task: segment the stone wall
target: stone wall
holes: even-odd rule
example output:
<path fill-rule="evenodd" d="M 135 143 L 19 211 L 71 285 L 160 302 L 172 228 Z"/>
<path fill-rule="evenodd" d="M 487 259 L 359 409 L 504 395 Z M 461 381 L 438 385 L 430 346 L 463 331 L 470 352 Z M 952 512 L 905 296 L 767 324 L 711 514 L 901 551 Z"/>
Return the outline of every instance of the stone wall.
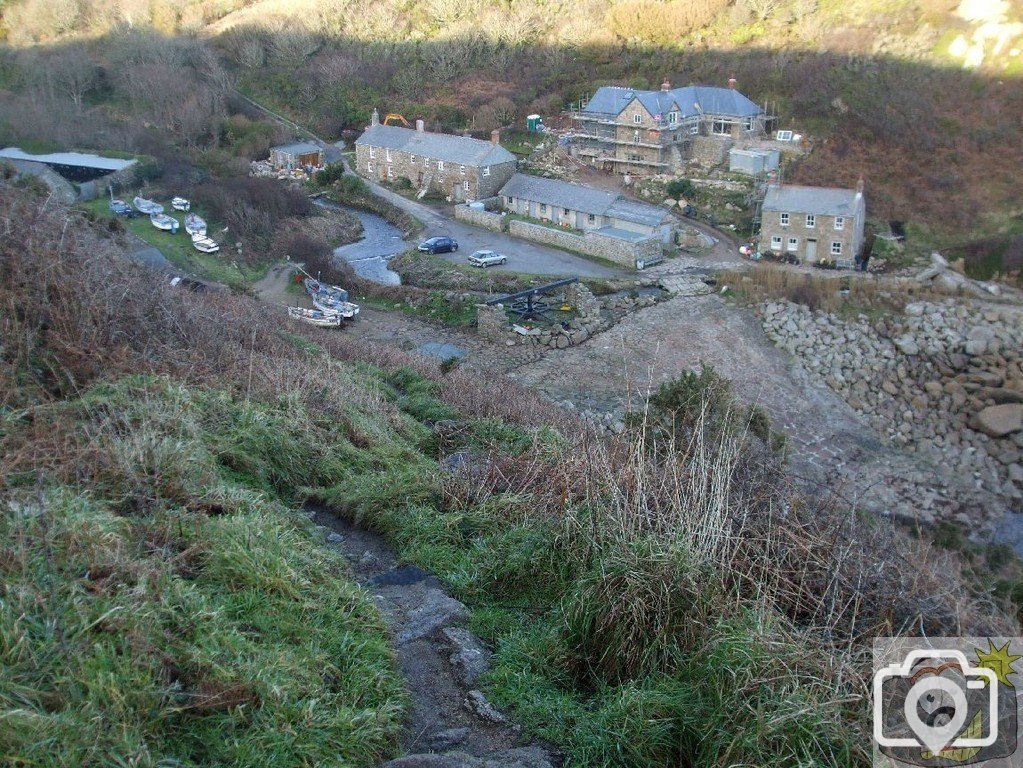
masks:
<path fill-rule="evenodd" d="M 655 236 L 637 242 L 633 242 L 588 231 L 582 235 L 514 219 L 508 223 L 508 231 L 511 235 L 536 242 L 606 259 L 627 268 L 634 268 L 637 258 L 653 260 L 655 252 L 659 258 L 662 251 L 659 239 Z"/>
<path fill-rule="evenodd" d="M 734 143 L 731 138 L 715 136 L 701 136 L 693 137 L 691 147 L 691 156 L 693 161 L 704 166 L 715 166 L 724 164 L 728 158 L 728 154 Z"/>
<path fill-rule="evenodd" d="M 991 309 L 948 300 L 938 303 L 921 302 L 907 305 L 903 316 L 897 314 L 871 321 L 864 315 L 849 321 L 787 302 L 769 302 L 761 308 L 763 327 L 772 341 L 795 356 L 805 370 L 820 377 L 897 447 L 943 466 L 970 487 L 992 493 L 1004 500 L 1006 508 L 1018 505 L 1023 495 L 1023 314 L 1011 308 Z M 965 524 L 976 524 L 978 514 L 998 518 L 1004 509 L 979 507 L 945 488 L 907 488 L 907 500 L 925 523 L 947 518 Z"/>
<path fill-rule="evenodd" d="M 417 189 L 428 179 L 431 190 L 457 201 L 491 198 L 508 180 L 515 172 L 516 160 L 483 168 L 435 160 L 401 150 L 357 144 L 355 170 L 361 175 L 377 181 L 393 182 L 402 177 L 408 178 Z"/>
<path fill-rule="evenodd" d="M 507 217 L 496 212 L 471 208 L 466 204 L 458 204 L 454 210 L 456 219 L 478 227 L 497 232 L 507 231 Z M 489 201 L 500 200 L 497 198 L 488 198 Z"/>

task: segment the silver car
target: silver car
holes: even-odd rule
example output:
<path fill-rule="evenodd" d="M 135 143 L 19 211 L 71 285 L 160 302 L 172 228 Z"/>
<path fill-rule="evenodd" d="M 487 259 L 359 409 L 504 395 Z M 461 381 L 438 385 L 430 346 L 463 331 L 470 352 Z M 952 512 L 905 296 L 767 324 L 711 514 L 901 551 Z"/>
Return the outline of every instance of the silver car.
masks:
<path fill-rule="evenodd" d="M 490 250 L 477 250 L 468 257 L 468 263 L 473 266 L 481 267 L 481 268 L 494 265 L 501 265 L 506 264 L 507 260 L 505 256 L 494 251 Z"/>

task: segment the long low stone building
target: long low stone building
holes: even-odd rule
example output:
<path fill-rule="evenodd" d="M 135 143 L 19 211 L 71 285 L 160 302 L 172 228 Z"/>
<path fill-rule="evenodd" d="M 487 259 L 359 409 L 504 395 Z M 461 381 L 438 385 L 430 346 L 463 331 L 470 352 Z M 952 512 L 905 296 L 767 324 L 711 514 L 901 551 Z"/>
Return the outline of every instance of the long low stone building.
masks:
<path fill-rule="evenodd" d="M 676 219 L 664 208 L 627 198 L 618 193 L 606 191 L 580 184 L 516 173 L 499 192 L 505 210 L 530 218 L 585 232 L 598 232 L 609 237 L 619 237 L 631 242 L 636 242 L 636 235 L 656 238 L 663 246 L 672 242 L 676 228 Z"/>

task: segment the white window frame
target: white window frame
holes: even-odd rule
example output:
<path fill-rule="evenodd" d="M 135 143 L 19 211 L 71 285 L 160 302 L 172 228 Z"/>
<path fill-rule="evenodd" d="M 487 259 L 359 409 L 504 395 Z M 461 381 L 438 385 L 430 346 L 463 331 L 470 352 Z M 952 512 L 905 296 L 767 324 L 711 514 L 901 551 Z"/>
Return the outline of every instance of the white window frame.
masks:
<path fill-rule="evenodd" d="M 463 165 L 459 165 L 460 175 L 464 176 L 466 173 L 466 167 Z"/>
<path fill-rule="evenodd" d="M 463 183 L 463 188 L 465 192 L 469 192 L 470 190 L 470 182 L 467 178 Z"/>
<path fill-rule="evenodd" d="M 388 163 L 392 162 L 391 150 L 389 148 L 385 149 L 385 159 Z"/>
<path fill-rule="evenodd" d="M 482 168 L 482 176 L 485 177 L 489 177 L 490 175 L 490 168 L 489 166 Z"/>
<path fill-rule="evenodd" d="M 437 169 L 440 173 L 444 171 L 444 161 L 438 159 L 437 164 Z"/>
<path fill-rule="evenodd" d="M 832 241 L 830 251 L 832 256 L 842 256 L 842 245 L 843 245 L 841 241 Z"/>
<path fill-rule="evenodd" d="M 642 115 L 637 113 L 637 114 L 633 115 L 633 120 L 634 124 L 641 124 L 642 122 Z"/>
<path fill-rule="evenodd" d="M 698 135 L 700 129 L 698 123 L 690 126 L 688 130 L 689 135 Z"/>
<path fill-rule="evenodd" d="M 771 250 L 774 251 L 781 252 L 783 247 L 783 240 L 781 236 L 776 235 L 771 237 Z"/>
<path fill-rule="evenodd" d="M 367 165 L 367 173 L 372 173 L 373 171 L 373 162 L 368 160 Z"/>
<path fill-rule="evenodd" d="M 414 166 L 416 159 L 416 155 L 412 154 L 410 154 L 410 164 Z"/>
<path fill-rule="evenodd" d="M 673 126 L 677 124 L 679 117 L 679 113 L 674 110 L 668 113 L 668 123 Z"/>
<path fill-rule="evenodd" d="M 387 167 L 386 174 L 387 172 L 387 177 L 388 179 L 392 179 L 394 178 L 394 174 L 392 165 L 388 164 Z"/>
<path fill-rule="evenodd" d="M 540 214 L 543 215 L 547 213 L 548 206 L 544 203 L 540 203 Z"/>
<path fill-rule="evenodd" d="M 806 214 L 805 223 L 806 228 L 813 228 L 816 226 L 815 215 L 813 214 Z"/>
<path fill-rule="evenodd" d="M 788 238 L 788 244 L 787 251 L 793 253 L 798 252 L 798 245 L 799 247 L 798 238 L 793 237 Z"/>
<path fill-rule="evenodd" d="M 589 213 L 587 219 L 588 223 L 593 224 L 596 222 L 596 218 L 595 214 Z"/>
<path fill-rule="evenodd" d="M 369 155 L 370 159 L 374 159 L 376 155 L 375 152 L 375 147 L 371 146 L 369 148 Z"/>
<path fill-rule="evenodd" d="M 834 218 L 834 228 L 836 231 L 840 231 L 844 230 L 844 217 L 838 216 Z"/>
<path fill-rule="evenodd" d="M 787 212 L 782 212 L 779 219 L 780 223 L 780 226 L 784 227 L 788 227 L 790 222 L 790 214 Z"/>
<path fill-rule="evenodd" d="M 711 123 L 711 133 L 720 136 L 728 136 L 732 134 L 732 126 L 730 122 L 722 118 L 713 119 Z"/>

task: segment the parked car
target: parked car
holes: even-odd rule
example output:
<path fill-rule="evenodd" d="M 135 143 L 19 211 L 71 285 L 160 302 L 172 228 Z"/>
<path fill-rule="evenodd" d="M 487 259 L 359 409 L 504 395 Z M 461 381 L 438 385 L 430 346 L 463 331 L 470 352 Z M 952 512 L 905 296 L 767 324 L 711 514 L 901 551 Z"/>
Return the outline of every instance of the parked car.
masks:
<path fill-rule="evenodd" d="M 481 267 L 481 268 L 493 265 L 504 265 L 507 261 L 505 256 L 494 251 L 490 250 L 477 250 L 468 257 L 468 263 L 473 266 Z"/>
<path fill-rule="evenodd" d="M 457 251 L 459 247 L 457 241 L 449 237 L 440 236 L 430 238 L 419 244 L 418 249 L 421 252 L 426 252 L 431 254 Z"/>

